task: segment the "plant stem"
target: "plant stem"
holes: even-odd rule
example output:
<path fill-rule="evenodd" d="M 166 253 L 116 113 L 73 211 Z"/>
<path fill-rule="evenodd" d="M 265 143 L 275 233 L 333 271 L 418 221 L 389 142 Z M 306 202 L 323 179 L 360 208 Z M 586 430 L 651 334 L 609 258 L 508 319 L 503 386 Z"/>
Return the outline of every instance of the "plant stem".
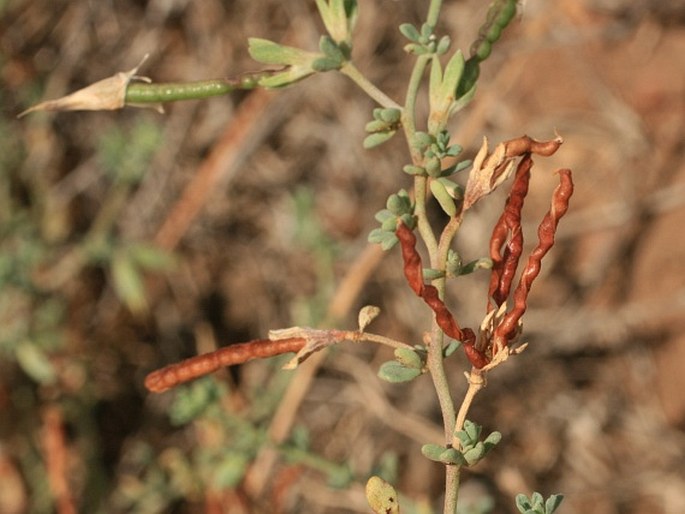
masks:
<path fill-rule="evenodd" d="M 442 0 L 431 0 L 428 11 L 426 23 L 433 27 L 436 25 L 438 19 L 442 4 Z"/>
<path fill-rule="evenodd" d="M 354 82 L 375 101 L 380 105 L 386 108 L 400 108 L 402 107 L 398 104 L 372 83 L 350 62 L 348 61 L 340 68 L 340 72 L 350 78 Z"/>
<path fill-rule="evenodd" d="M 426 246 L 429 254 L 431 265 L 433 265 L 435 256 L 437 255 L 438 247 L 438 243 L 426 215 L 426 210 L 427 178 L 422 176 L 416 176 L 414 180 L 415 205 L 414 213 L 417 217 L 418 231 Z"/>
<path fill-rule="evenodd" d="M 422 77 L 430 57 L 421 54 L 417 59 L 412 71 L 405 98 L 405 103 L 402 118 L 402 124 L 409 147 L 410 154 L 415 165 L 421 165 L 423 158 L 420 151 L 412 144 L 416 130 L 415 110 L 416 104 L 416 100 Z"/>
<path fill-rule="evenodd" d="M 468 411 L 476 395 L 485 385 L 485 379 L 481 371 L 473 367 L 468 379 L 469 385 L 457 415 L 452 438 L 452 446 L 459 449 L 461 444 L 455 433 L 463 429 Z"/>
<path fill-rule="evenodd" d="M 446 264 L 451 243 L 463 220 L 463 212 L 459 212 L 457 216 L 451 218 L 443 230 L 439 241 L 436 258 L 436 262 L 431 264 L 434 268 L 443 270 Z"/>

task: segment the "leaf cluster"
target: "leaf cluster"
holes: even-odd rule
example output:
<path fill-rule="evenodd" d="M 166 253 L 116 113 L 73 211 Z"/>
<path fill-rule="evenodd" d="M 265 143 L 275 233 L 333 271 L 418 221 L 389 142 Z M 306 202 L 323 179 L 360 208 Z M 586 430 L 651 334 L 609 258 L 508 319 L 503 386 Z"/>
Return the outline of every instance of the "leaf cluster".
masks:
<path fill-rule="evenodd" d="M 456 432 L 456 436 L 459 440 L 461 444 L 460 449 L 433 444 L 427 444 L 422 447 L 422 454 L 431 460 L 448 465 L 467 466 L 473 466 L 485 457 L 500 441 L 502 436 L 500 432 L 495 431 L 491 433 L 482 441 L 480 439 L 482 428 L 481 426 L 466 419 L 463 429 Z"/>

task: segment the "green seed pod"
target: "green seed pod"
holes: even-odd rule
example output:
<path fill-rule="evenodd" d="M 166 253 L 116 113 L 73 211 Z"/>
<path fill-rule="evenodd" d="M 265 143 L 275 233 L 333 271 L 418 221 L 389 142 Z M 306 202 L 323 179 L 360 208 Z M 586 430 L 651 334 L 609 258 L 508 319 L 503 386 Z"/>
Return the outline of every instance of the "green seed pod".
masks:
<path fill-rule="evenodd" d="M 487 31 L 485 35 L 486 40 L 492 43 L 496 42 L 500 38 L 503 28 L 503 27 L 493 24 Z"/>
<path fill-rule="evenodd" d="M 484 41 L 480 41 L 478 45 L 477 44 L 474 52 L 472 48 L 472 53 L 481 61 L 487 59 L 491 53 L 492 49 L 492 46 L 490 42 L 486 40 L 482 40 Z"/>
<path fill-rule="evenodd" d="M 205 98 L 215 96 L 224 95 L 236 89 L 236 85 L 226 80 L 218 79 L 220 80 L 212 80 L 183 83 L 168 83 L 152 84 L 140 82 L 129 82 L 126 92 L 125 100 L 127 104 L 161 103 L 172 101 Z"/>
<path fill-rule="evenodd" d="M 494 23 L 503 28 L 507 26 L 516 14 L 517 2 L 516 0 L 506 0 L 503 5 L 502 5 Z"/>

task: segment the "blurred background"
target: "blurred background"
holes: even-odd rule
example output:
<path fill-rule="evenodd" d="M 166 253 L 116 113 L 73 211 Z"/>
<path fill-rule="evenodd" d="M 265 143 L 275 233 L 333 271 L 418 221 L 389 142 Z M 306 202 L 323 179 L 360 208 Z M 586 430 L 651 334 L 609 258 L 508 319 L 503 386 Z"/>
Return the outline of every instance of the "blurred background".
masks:
<path fill-rule="evenodd" d="M 322 29 L 312 2 L 188 0 L 6 0 L 0 4 L 0 511 L 4 513 L 369 513 L 362 489 L 368 475 L 381 474 L 403 492 L 403 512 L 429 512 L 440 505 L 444 469 L 419 454 L 422 443 L 441 443 L 441 418 L 430 380 L 425 376 L 405 385 L 389 385 L 375 377 L 381 363 L 393 358 L 389 349 L 346 343 L 290 372 L 280 370 L 283 359 L 252 362 L 161 395 L 147 393 L 141 382 L 152 369 L 235 342 L 265 337 L 269 329 L 299 325 L 355 328 L 359 307 L 373 303 L 383 311 L 370 330 L 416 344 L 430 325 L 427 312 L 405 284 L 397 249 L 384 256 L 365 242 L 388 195 L 411 183 L 400 170 L 409 158 L 400 137 L 370 152 L 360 147 L 374 104 L 346 78 L 335 73 L 320 74 L 283 91 L 246 93 L 167 105 L 165 114 L 131 108 L 114 112 L 37 113 L 17 121 L 16 115 L 35 102 L 60 96 L 135 65 L 150 54 L 140 73 L 159 83 L 234 76 L 260 69 L 246 54 L 247 37 L 256 36 L 315 50 Z M 528 248 L 557 181 L 554 169 L 573 168 L 577 191 L 531 296 L 523 327 L 528 350 L 492 373 L 468 418 L 503 434 L 503 441 L 485 461 L 463 473 L 462 513 L 512 512 L 516 493 L 564 493 L 563 513 L 685 513 L 685 208 L 685 6 L 680 2 L 648 0 L 528 0 L 483 69 L 476 99 L 451 123 L 453 137 L 471 158 L 486 135 L 492 144 L 524 134 L 544 140 L 559 132 L 566 141 L 554 157 L 537 160 L 524 217 Z M 393 98 L 401 100 L 412 63 L 397 28 L 402 22 L 421 24 L 428 2 L 374 0 L 361 2 L 354 51 L 356 65 Z M 457 243 L 466 260 L 487 255 L 490 232 L 506 196 L 498 191 L 466 219 Z M 466 52 L 486 14 L 488 1 L 446 1 L 439 29 Z M 476 327 L 486 311 L 486 271 L 449 283 L 449 303 L 462 325 Z M 459 352 L 447 362 L 457 399 L 465 391 L 465 360 Z"/>

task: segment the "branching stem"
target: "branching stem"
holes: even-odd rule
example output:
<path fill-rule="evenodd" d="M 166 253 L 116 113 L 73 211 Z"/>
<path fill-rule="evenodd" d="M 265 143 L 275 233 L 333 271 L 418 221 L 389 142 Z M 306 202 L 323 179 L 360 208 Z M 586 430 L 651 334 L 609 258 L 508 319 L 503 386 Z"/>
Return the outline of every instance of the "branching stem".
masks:
<path fill-rule="evenodd" d="M 389 97 L 382 91 L 365 77 L 354 64 L 348 61 L 340 68 L 340 72 L 350 78 L 354 82 L 375 101 L 384 108 L 400 108 L 402 107 Z"/>

